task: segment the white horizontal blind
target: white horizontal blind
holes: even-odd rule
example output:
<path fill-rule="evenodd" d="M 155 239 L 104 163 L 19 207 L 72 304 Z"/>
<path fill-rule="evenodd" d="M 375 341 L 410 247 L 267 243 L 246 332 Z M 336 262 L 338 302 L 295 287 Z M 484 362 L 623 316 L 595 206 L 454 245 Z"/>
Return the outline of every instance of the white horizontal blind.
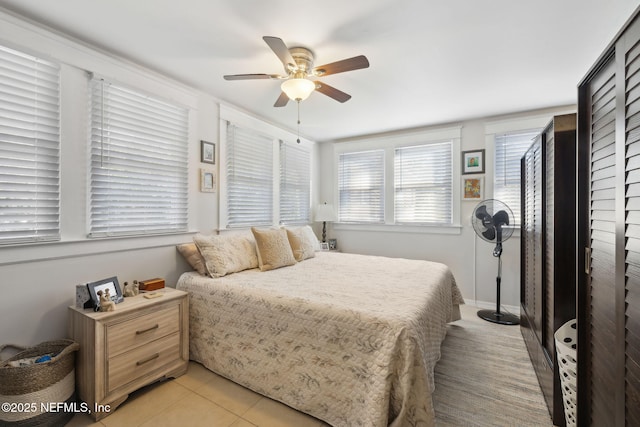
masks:
<path fill-rule="evenodd" d="M 427 224 L 450 225 L 453 221 L 453 182 L 452 143 L 449 141 L 418 146 L 404 147 L 395 149 L 394 166 L 395 220 L 396 224 Z"/>
<path fill-rule="evenodd" d="M 94 78 L 91 83 L 92 91 L 91 95 L 90 216 L 90 236 L 95 237 L 127 235 L 155 234 L 186 231 L 188 210 L 188 109 L 109 82 Z"/>
<path fill-rule="evenodd" d="M 493 197 L 507 204 L 512 211 L 519 224 L 521 212 L 520 192 L 521 188 L 520 184 L 521 180 L 521 167 L 520 160 L 540 130 L 523 130 L 525 131 L 512 132 L 495 135 L 495 163 Z"/>
<path fill-rule="evenodd" d="M 374 223 L 384 223 L 384 150 L 373 150 L 371 151 L 344 153 L 339 155 L 338 174 L 339 200 L 339 222 Z"/>
<path fill-rule="evenodd" d="M 310 152 L 309 147 L 280 142 L 280 224 L 307 224 L 310 220 Z"/>
<path fill-rule="evenodd" d="M 226 179 L 227 183 L 227 228 L 266 225 L 273 225 L 273 185 L 274 181 L 273 172 L 273 138 L 261 134 L 251 129 L 241 127 L 228 123 L 227 128 L 227 149 L 226 153 L 227 171 Z"/>
<path fill-rule="evenodd" d="M 59 240 L 59 146 L 60 136 L 59 65 L 51 62 L 0 46 L 0 244 L 54 240 Z"/>

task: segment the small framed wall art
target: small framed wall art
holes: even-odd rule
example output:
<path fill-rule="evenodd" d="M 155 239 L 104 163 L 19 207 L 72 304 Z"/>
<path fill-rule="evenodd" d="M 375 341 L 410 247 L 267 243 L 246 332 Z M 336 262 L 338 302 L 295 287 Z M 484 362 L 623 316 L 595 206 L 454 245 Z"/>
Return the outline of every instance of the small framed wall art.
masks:
<path fill-rule="evenodd" d="M 484 178 L 463 178 L 463 189 L 462 187 L 463 200 L 481 200 L 483 197 L 483 190 Z"/>
<path fill-rule="evenodd" d="M 200 169 L 200 192 L 216 192 L 216 177 L 214 172 L 209 170 L 204 169 Z"/>
<path fill-rule="evenodd" d="M 485 172 L 485 149 L 480 149 L 476 150 L 464 151 L 462 153 L 462 174 L 477 174 Z"/>
<path fill-rule="evenodd" d="M 205 141 L 201 140 L 201 162 L 204 163 L 215 164 L 215 143 Z"/>

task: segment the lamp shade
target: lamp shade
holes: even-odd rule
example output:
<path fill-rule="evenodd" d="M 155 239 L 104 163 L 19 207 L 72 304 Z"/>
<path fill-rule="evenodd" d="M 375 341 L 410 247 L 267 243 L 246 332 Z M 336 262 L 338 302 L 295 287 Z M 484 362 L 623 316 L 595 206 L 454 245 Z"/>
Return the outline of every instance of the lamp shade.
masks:
<path fill-rule="evenodd" d="M 298 101 L 302 101 L 308 98 L 315 89 L 315 83 L 307 79 L 303 78 L 295 78 L 284 81 L 281 86 L 282 91 L 292 100 Z"/>
<path fill-rule="evenodd" d="M 326 203 L 318 205 L 315 215 L 315 222 L 327 222 L 336 221 L 337 217 L 332 204 L 328 204 Z"/>

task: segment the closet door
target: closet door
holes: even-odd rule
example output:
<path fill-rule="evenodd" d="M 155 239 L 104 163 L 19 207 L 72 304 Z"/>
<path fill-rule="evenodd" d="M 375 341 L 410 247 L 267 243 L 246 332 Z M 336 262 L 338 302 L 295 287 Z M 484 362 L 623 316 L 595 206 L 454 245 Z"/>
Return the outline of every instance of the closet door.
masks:
<path fill-rule="evenodd" d="M 637 13 L 579 87 L 579 161 L 582 166 L 579 171 L 579 246 L 586 248 L 584 260 L 578 259 L 580 271 L 584 271 L 578 279 L 578 425 L 640 426 L 640 144 L 640 23 Z"/>
<path fill-rule="evenodd" d="M 615 396 L 611 393 L 615 390 L 617 378 L 615 359 L 616 338 L 615 299 L 616 251 L 616 121 L 615 63 L 611 60 L 589 84 L 589 134 L 590 170 L 588 185 L 590 189 L 588 200 L 588 228 L 585 272 L 587 276 L 585 304 L 583 310 L 584 322 L 580 322 L 580 327 L 586 334 L 586 343 L 579 342 L 579 359 L 584 368 L 584 378 L 579 378 L 579 389 L 586 391 L 586 401 L 578 404 L 579 410 L 587 410 L 588 425 L 611 425 L 615 417 Z"/>
<path fill-rule="evenodd" d="M 624 301 L 624 316 L 620 319 L 624 324 L 624 373 L 625 419 L 628 426 L 640 426 L 640 25 L 637 21 L 626 32 L 621 41 L 624 48 L 625 67 L 626 72 L 625 81 L 625 241 L 625 262 L 624 289 L 620 290 L 618 298 Z"/>

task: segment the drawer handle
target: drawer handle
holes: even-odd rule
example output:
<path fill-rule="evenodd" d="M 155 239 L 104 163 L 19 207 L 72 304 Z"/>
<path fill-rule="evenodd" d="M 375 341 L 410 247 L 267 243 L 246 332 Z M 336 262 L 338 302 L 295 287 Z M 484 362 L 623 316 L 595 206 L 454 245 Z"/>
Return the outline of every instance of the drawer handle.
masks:
<path fill-rule="evenodd" d="M 145 333 L 159 328 L 159 324 L 156 324 L 146 329 L 142 330 L 140 330 L 136 331 L 136 335 L 144 334 Z"/>
<path fill-rule="evenodd" d="M 155 354 L 145 359 L 141 360 L 137 362 L 136 363 L 137 366 L 140 366 L 149 362 L 159 357 L 159 353 L 155 353 Z"/>

